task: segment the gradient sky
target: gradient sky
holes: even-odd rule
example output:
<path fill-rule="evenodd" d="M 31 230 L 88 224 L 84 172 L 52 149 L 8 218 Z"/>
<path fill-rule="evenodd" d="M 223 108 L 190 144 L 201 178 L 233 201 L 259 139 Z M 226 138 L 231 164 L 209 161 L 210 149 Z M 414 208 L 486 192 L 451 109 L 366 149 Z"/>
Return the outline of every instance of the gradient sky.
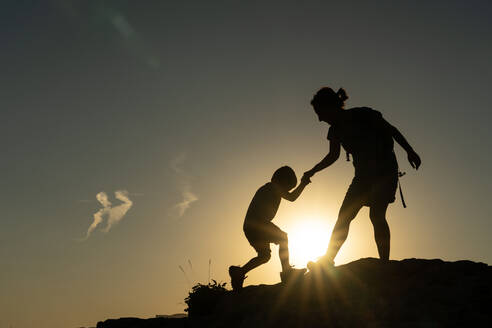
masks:
<path fill-rule="evenodd" d="M 408 174 L 401 180 L 408 208 L 404 210 L 398 197 L 387 213 L 392 234 L 392 259 L 417 258 L 467 259 L 492 264 L 491 203 L 492 134 L 490 130 L 492 94 L 492 4 L 488 1 L 278 1 L 76 1 L 62 0 L 54 1 L 1 1 L 0 131 L 2 186 L 0 193 L 2 214 L 0 236 L 0 328 L 96 326 L 96 321 L 126 316 L 146 317 L 183 311 L 183 301 L 191 284 L 208 280 L 208 265 L 211 258 L 211 278 L 228 282 L 227 266 L 244 263 L 255 254 L 242 234 L 242 221 L 251 197 L 279 166 L 289 164 L 300 176 L 328 152 L 327 124 L 319 123 L 308 102 L 320 86 L 344 87 L 350 97 L 345 107 L 368 106 L 381 111 L 386 119 L 399 128 L 424 161 L 418 173 L 411 169 L 403 152 L 396 146 L 401 168 Z M 316 176 L 296 203 L 283 203 L 274 222 L 287 231 L 312 218 L 325 221 L 327 242 L 345 191 L 353 175 L 353 166 L 342 159 Z M 366 208 L 352 224 L 348 240 L 337 258 L 337 265 L 377 254 Z M 83 241 L 95 213 L 102 208 L 95 195 L 104 190 L 114 206 L 119 204 L 113 192 L 126 189 L 133 204 L 124 217 L 105 234 L 103 222 Z M 250 273 L 247 284 L 278 283 L 279 262 L 275 247 L 271 263 Z M 182 214 L 176 206 L 186 193 L 197 198 Z M 179 266 L 187 272 L 188 283 Z"/>

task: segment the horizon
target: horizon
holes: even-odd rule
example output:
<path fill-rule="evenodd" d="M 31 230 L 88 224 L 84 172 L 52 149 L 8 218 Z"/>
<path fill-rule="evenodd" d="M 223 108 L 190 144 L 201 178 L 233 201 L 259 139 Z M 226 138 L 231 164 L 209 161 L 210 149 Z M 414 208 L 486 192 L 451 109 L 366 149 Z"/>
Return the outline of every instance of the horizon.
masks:
<path fill-rule="evenodd" d="M 91 327 L 108 318 L 143 317 L 184 312 L 184 299 L 193 284 L 215 280 L 229 283 L 228 265 L 242 265 L 256 253 L 244 236 L 242 225 L 249 204 L 256 190 L 268 181 L 277 168 L 289 164 L 299 178 L 328 153 L 327 124 L 319 121 L 309 102 L 320 87 L 344 88 L 349 96 L 345 108 L 368 106 L 377 110 L 404 135 L 423 160 L 418 172 L 411 168 L 402 147 L 394 143 L 400 169 L 407 174 L 400 180 L 408 208 L 403 209 L 399 193 L 387 213 L 392 238 L 390 259 L 419 258 L 492 263 L 490 214 L 492 206 L 487 198 L 491 193 L 492 142 L 489 86 L 492 78 L 491 3 L 475 1 L 441 1 L 408 3 L 378 2 L 268 2 L 185 2 L 151 1 L 142 6 L 130 1 L 73 1 L 51 0 L 41 4 L 19 1 L 3 2 L 3 51 L 1 144 L 6 151 L 0 164 L 4 174 L 1 196 L 4 215 L 1 233 L 0 327 L 31 328 Z M 321 255 L 324 238 L 327 244 L 342 200 L 355 171 L 342 152 L 337 163 L 316 175 L 295 203 L 283 200 L 273 222 L 289 234 L 292 263 L 299 267 Z M 367 206 L 360 211 L 336 260 L 337 266 L 366 257 L 378 257 Z M 249 273 L 245 285 L 279 283 L 278 246 L 272 246 L 272 260 Z"/>

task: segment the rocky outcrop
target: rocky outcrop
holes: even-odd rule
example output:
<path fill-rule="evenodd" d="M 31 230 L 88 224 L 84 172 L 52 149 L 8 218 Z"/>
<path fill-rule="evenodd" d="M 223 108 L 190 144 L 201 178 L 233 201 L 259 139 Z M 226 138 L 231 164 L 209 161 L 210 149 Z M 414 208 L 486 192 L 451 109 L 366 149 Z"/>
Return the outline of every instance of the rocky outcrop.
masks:
<path fill-rule="evenodd" d="M 469 327 L 477 325 L 492 326 L 492 267 L 485 264 L 468 261 L 446 262 L 438 260 L 409 259 L 384 263 L 372 258 L 366 258 L 322 272 L 309 273 L 297 280 L 286 284 L 249 286 L 238 292 L 229 291 L 218 293 L 206 300 L 207 312 L 191 308 L 200 304 L 190 305 L 190 317 L 180 319 L 164 319 L 160 322 L 150 319 L 138 321 L 110 320 L 98 323 L 98 328 L 148 327 Z"/>

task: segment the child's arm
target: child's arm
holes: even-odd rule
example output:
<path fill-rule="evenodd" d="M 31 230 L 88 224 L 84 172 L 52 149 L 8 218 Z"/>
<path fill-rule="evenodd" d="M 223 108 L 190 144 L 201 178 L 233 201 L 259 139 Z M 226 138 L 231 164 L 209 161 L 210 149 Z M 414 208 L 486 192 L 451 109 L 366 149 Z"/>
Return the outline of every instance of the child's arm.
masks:
<path fill-rule="evenodd" d="M 280 191 L 280 193 L 281 197 L 292 202 L 296 200 L 300 195 L 308 183 L 309 185 L 310 181 L 308 176 L 304 175 L 303 176 L 300 183 L 296 189 L 289 193 L 288 191 Z"/>

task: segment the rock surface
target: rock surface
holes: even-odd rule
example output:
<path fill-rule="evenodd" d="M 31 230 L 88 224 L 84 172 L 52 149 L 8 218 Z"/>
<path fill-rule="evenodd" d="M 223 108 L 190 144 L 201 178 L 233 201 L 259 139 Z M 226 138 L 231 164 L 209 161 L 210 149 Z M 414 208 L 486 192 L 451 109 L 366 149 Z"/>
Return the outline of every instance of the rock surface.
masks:
<path fill-rule="evenodd" d="M 207 300 L 207 311 L 202 311 L 198 308 L 190 308 L 190 317 L 181 319 L 163 318 L 146 319 L 126 318 L 99 322 L 97 328 L 204 327 L 457 327 L 492 326 L 492 267 L 485 264 L 468 261 L 446 262 L 438 260 L 409 259 L 384 263 L 371 257 L 336 267 L 330 271 L 309 273 L 300 279 L 286 284 L 249 286 L 238 292 L 228 291 Z"/>

